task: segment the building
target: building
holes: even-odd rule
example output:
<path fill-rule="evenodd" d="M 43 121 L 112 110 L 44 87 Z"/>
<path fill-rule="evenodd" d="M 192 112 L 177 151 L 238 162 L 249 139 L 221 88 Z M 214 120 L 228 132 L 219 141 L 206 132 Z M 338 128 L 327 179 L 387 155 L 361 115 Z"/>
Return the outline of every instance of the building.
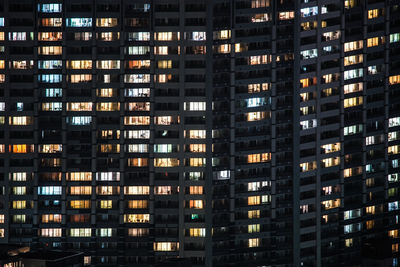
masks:
<path fill-rule="evenodd" d="M 42 249 L 34 251 L 31 251 L 30 247 L 25 247 L 17 245 L 7 244 L 0 244 L 0 266 L 3 267 L 55 267 L 59 266 L 68 267 L 80 267 L 84 266 L 84 256 L 83 252 L 73 252 L 67 251 Z"/>
<path fill-rule="evenodd" d="M 400 2 L 393 0 L 115 0 L 1 0 L 0 5 L 0 225 L 1 243 L 24 244 L 37 248 L 69 249 L 85 252 L 85 265 L 100 266 L 153 266 L 177 258 L 189 260 L 192 266 L 325 266 L 361 266 L 362 248 L 372 240 L 389 237 L 393 266 L 397 266 L 399 258 L 400 88 Z"/>

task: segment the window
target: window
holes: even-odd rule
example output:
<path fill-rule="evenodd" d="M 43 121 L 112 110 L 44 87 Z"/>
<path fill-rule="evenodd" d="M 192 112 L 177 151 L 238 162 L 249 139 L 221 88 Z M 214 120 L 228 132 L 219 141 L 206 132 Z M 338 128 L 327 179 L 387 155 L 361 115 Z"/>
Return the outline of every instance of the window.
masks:
<path fill-rule="evenodd" d="M 128 203 L 128 208 L 131 209 L 144 209 L 148 208 L 148 201 L 146 200 L 129 200 Z"/>
<path fill-rule="evenodd" d="M 378 37 L 368 38 L 367 41 L 367 47 L 371 47 L 380 45 L 385 43 L 385 40 L 384 36 L 380 36 L 382 37 Z"/>
<path fill-rule="evenodd" d="M 316 161 L 312 161 L 310 162 L 301 163 L 300 166 L 300 171 L 303 172 L 311 171 L 316 169 L 317 167 Z"/>
<path fill-rule="evenodd" d="M 179 32 L 155 32 L 154 35 L 154 39 L 157 41 L 174 41 L 179 40 L 180 34 Z"/>
<path fill-rule="evenodd" d="M 92 173 L 90 172 L 70 172 L 66 174 L 66 179 L 69 181 L 91 181 L 92 179 Z"/>
<path fill-rule="evenodd" d="M 205 41 L 206 39 L 206 32 L 202 32 L 195 31 L 191 32 L 186 33 L 187 37 L 187 40 L 196 41 Z"/>
<path fill-rule="evenodd" d="M 131 69 L 149 69 L 150 67 L 150 60 L 128 60 L 130 61 L 126 61 L 126 68 Z"/>
<path fill-rule="evenodd" d="M 155 158 L 154 161 L 154 167 L 175 167 L 179 166 L 179 160 L 175 158 Z"/>
<path fill-rule="evenodd" d="M 269 7 L 270 5 L 270 0 L 252 0 L 251 3 L 251 8 L 256 8 Z"/>
<path fill-rule="evenodd" d="M 259 111 L 257 112 L 252 112 L 246 113 L 247 117 L 247 121 L 251 122 L 252 121 L 257 121 L 262 120 L 268 117 L 266 116 L 270 114 L 264 111 Z"/>
<path fill-rule="evenodd" d="M 203 186 L 190 186 L 189 189 L 189 194 L 194 195 L 199 195 L 203 194 Z"/>
<path fill-rule="evenodd" d="M 70 203 L 70 207 L 73 209 L 89 209 L 91 207 L 91 203 L 90 200 L 71 200 Z"/>
<path fill-rule="evenodd" d="M 67 61 L 67 68 L 72 69 L 92 69 L 92 60 L 69 60 L 71 61 Z"/>
<path fill-rule="evenodd" d="M 38 77 L 38 81 L 44 83 L 58 83 L 62 82 L 62 74 L 39 74 Z"/>
<path fill-rule="evenodd" d="M 20 200 L 18 201 L 12 201 L 12 208 L 15 209 L 26 209 L 27 204 L 25 200 Z"/>
<path fill-rule="evenodd" d="M 255 219 L 260 218 L 260 210 L 249 210 L 248 213 L 248 218 L 251 219 Z"/>
<path fill-rule="evenodd" d="M 347 52 L 356 50 L 364 48 L 363 47 L 363 40 L 359 40 L 359 41 L 348 42 L 344 44 L 344 51 Z"/>
<path fill-rule="evenodd" d="M 92 102 L 71 102 L 67 103 L 67 111 L 91 111 L 92 109 Z"/>
<path fill-rule="evenodd" d="M 62 237 L 62 229 L 60 228 L 43 228 L 39 230 L 40 232 L 40 236 L 45 237 Z"/>
<path fill-rule="evenodd" d="M 248 247 L 250 248 L 255 247 L 259 247 L 260 245 L 260 238 L 250 238 L 252 239 L 248 239 Z"/>
<path fill-rule="evenodd" d="M 344 60 L 344 66 L 352 65 L 354 64 L 358 64 L 363 62 L 363 55 L 361 54 L 357 55 L 356 55 L 345 57 Z"/>
<path fill-rule="evenodd" d="M 71 238 L 72 237 L 91 237 L 92 228 L 72 228 L 69 230 Z"/>
<path fill-rule="evenodd" d="M 396 75 L 392 76 L 389 76 L 389 84 L 391 85 L 395 84 L 399 84 L 400 82 L 400 75 Z"/>
<path fill-rule="evenodd" d="M 69 190 L 70 195 L 91 195 L 92 191 L 92 187 L 90 186 L 71 186 L 70 185 Z"/>
<path fill-rule="evenodd" d="M 40 69 L 44 69 L 48 70 L 53 69 L 62 69 L 62 60 L 38 60 L 38 68 Z"/>
<path fill-rule="evenodd" d="M 361 132 L 362 132 L 363 129 L 362 124 L 358 124 L 360 125 L 354 125 L 346 127 L 344 127 L 344 134 L 345 136 L 350 135 L 357 134 Z M 390 120 L 389 121 L 390 123 Z"/>
<path fill-rule="evenodd" d="M 354 210 L 345 211 L 344 213 L 344 220 L 353 219 L 361 216 L 361 209 L 356 209 Z"/>
<path fill-rule="evenodd" d="M 62 4 L 56 3 L 47 3 L 45 4 L 38 4 L 38 10 L 39 12 L 48 13 L 55 13 L 62 12 Z"/>
<path fill-rule="evenodd" d="M 124 217 L 124 223 L 149 223 L 150 219 L 150 215 L 148 214 L 125 214 Z"/>
<path fill-rule="evenodd" d="M 125 131 L 125 138 L 128 139 L 149 139 L 150 137 L 150 131 L 148 130 L 127 130 L 129 131 Z"/>
<path fill-rule="evenodd" d="M 206 232 L 205 228 L 190 228 L 189 231 L 189 236 L 192 237 L 205 237 L 206 233 Z"/>
<path fill-rule="evenodd" d="M 62 215 L 60 214 L 42 214 L 41 217 L 41 222 L 44 223 L 61 223 L 62 221 Z"/>
<path fill-rule="evenodd" d="M 149 83 L 150 81 L 150 74 L 125 74 L 124 77 L 124 82 L 127 83 Z"/>
<path fill-rule="evenodd" d="M 352 93 L 362 91 L 363 89 L 363 83 L 361 82 L 359 83 L 357 83 L 344 85 L 344 94 Z"/>
<path fill-rule="evenodd" d="M 175 251 L 179 250 L 179 242 L 154 242 L 154 243 L 153 247 L 154 251 Z"/>
<path fill-rule="evenodd" d="M 13 215 L 12 218 L 12 222 L 15 223 L 26 223 L 26 215 L 24 214 L 20 214 L 16 215 Z"/>
<path fill-rule="evenodd" d="M 294 19 L 294 11 L 289 11 L 285 12 L 279 12 L 279 20 L 287 20 Z"/>
<path fill-rule="evenodd" d="M 38 189 L 38 195 L 61 195 L 62 193 L 62 187 L 60 186 L 39 186 Z"/>
<path fill-rule="evenodd" d="M 301 16 L 302 17 L 306 17 L 313 16 L 318 14 L 318 7 L 316 6 L 313 7 L 303 8 L 300 10 Z"/>
<path fill-rule="evenodd" d="M 258 14 L 254 14 L 251 18 L 251 22 L 253 23 L 256 23 L 265 22 L 270 20 L 270 14 L 268 13 L 262 13 Z"/>
<path fill-rule="evenodd" d="M 323 211 L 324 210 L 328 210 L 333 208 L 337 208 L 340 207 L 340 199 L 335 199 L 333 200 L 329 200 L 321 202 L 322 206 Z"/>
<path fill-rule="evenodd" d="M 150 89 L 148 88 L 127 88 L 129 89 L 125 89 L 125 96 L 128 97 L 149 97 L 150 95 Z"/>
<path fill-rule="evenodd" d="M 61 27 L 62 25 L 62 18 L 42 18 L 40 21 L 40 25 L 44 27 Z"/>
<path fill-rule="evenodd" d="M 202 200 L 189 200 L 189 208 L 196 209 L 203 209 L 204 207 L 204 201 Z"/>
<path fill-rule="evenodd" d="M 202 139 L 206 138 L 206 130 L 186 130 L 185 133 L 186 138 L 195 139 Z"/>
<path fill-rule="evenodd" d="M 38 54 L 41 55 L 62 55 L 62 46 L 42 46 L 38 47 Z"/>
<path fill-rule="evenodd" d="M 270 160 L 271 160 L 271 153 L 261 153 L 259 154 L 253 154 L 247 155 L 247 163 L 255 163 L 266 162 Z"/>
<path fill-rule="evenodd" d="M 114 27 L 118 25 L 118 19 L 116 18 L 97 18 L 96 21 L 96 26 L 99 27 Z"/>
<path fill-rule="evenodd" d="M 400 40 L 400 33 L 392 33 L 394 34 L 390 34 L 390 43 L 397 42 L 399 42 Z"/>
<path fill-rule="evenodd" d="M 150 187 L 148 186 L 124 186 L 124 194 L 129 195 L 148 195 L 150 191 Z"/>
<path fill-rule="evenodd" d="M 301 121 L 300 120 L 300 124 L 301 130 L 305 130 L 317 127 L 317 120 L 315 119 L 309 119 L 311 120 Z"/>
<path fill-rule="evenodd" d="M 248 233 L 255 233 L 260 232 L 260 224 L 250 224 L 252 225 L 248 225 Z"/>
<path fill-rule="evenodd" d="M 61 41 L 62 39 L 62 32 L 39 32 L 38 35 L 38 41 Z"/>
<path fill-rule="evenodd" d="M 66 21 L 66 26 L 69 27 L 91 27 L 92 25 L 92 18 L 67 18 Z"/>
<path fill-rule="evenodd" d="M 39 145 L 39 153 L 58 153 L 62 152 L 62 145 L 60 144 L 46 144 L 44 145 Z"/>
<path fill-rule="evenodd" d="M 363 103 L 363 97 L 361 96 L 357 96 L 359 97 L 356 97 L 344 99 L 344 108 L 348 108 L 360 105 L 364 104 Z"/>
<path fill-rule="evenodd" d="M 97 69 L 119 69 L 120 67 L 120 61 L 118 60 L 98 60 L 96 65 Z"/>
<path fill-rule="evenodd" d="M 150 39 L 150 33 L 148 32 L 131 32 L 129 33 L 128 34 L 128 41 L 149 41 Z"/>
<path fill-rule="evenodd" d="M 128 55 L 148 55 L 150 52 L 150 47 L 148 46 L 129 46 L 128 49 Z"/>
<path fill-rule="evenodd" d="M 42 103 L 41 110 L 44 111 L 62 111 L 62 102 L 52 102 L 48 103 Z"/>
<path fill-rule="evenodd" d="M 361 67 L 360 69 L 356 69 L 345 71 L 344 72 L 344 80 L 352 79 L 356 78 L 363 77 L 363 70 Z"/>
<path fill-rule="evenodd" d="M 127 125 L 149 125 L 150 123 L 150 117 L 148 116 L 125 116 L 124 119 L 124 124 Z"/>
<path fill-rule="evenodd" d="M 320 153 L 331 153 L 335 152 L 340 151 L 340 143 L 335 143 L 331 144 L 327 144 L 322 146 L 321 147 L 322 152 Z"/>
<path fill-rule="evenodd" d="M 15 186 L 17 187 L 12 187 L 12 194 L 17 195 L 25 195 L 26 193 L 26 187 L 24 186 Z"/>
<path fill-rule="evenodd" d="M 147 236 L 149 235 L 149 229 L 147 228 L 129 228 L 128 231 L 128 236 L 136 237 Z"/>

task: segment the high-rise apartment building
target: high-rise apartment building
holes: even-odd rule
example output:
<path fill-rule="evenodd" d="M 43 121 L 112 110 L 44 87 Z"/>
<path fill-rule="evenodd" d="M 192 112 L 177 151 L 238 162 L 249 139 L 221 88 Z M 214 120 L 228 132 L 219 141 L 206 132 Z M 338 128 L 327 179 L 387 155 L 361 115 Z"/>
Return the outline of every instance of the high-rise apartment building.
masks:
<path fill-rule="evenodd" d="M 399 266 L 400 213 L 400 2 L 393 0 L 13 0 L 0 0 L 0 242 L 84 251 L 87 266 L 152 266 L 170 258 L 186 258 L 195 266 L 244 266 L 304 267 L 359 266 L 370 244 L 383 244 L 392 266 Z"/>

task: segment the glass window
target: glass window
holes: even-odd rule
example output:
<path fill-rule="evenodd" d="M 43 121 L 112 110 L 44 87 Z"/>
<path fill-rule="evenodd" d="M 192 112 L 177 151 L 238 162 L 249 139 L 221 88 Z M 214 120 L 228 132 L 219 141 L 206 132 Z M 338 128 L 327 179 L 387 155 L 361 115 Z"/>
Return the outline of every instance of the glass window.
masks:
<path fill-rule="evenodd" d="M 91 27 L 92 25 L 92 18 L 67 18 L 66 21 L 66 26 L 69 27 Z"/>

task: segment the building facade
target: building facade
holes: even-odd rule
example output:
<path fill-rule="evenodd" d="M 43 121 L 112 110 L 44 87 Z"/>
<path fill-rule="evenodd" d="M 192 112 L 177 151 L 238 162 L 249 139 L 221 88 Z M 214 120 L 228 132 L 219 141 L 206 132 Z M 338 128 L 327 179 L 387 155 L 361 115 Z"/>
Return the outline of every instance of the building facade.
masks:
<path fill-rule="evenodd" d="M 193 266 L 361 266 L 363 247 L 375 240 L 384 240 L 390 249 L 392 266 L 397 266 L 399 258 L 400 196 L 400 2 L 392 0 L 125 0 L 2 0 L 0 6 L 0 242 L 84 251 L 86 266 L 153 266 L 177 257 L 189 260 Z"/>

